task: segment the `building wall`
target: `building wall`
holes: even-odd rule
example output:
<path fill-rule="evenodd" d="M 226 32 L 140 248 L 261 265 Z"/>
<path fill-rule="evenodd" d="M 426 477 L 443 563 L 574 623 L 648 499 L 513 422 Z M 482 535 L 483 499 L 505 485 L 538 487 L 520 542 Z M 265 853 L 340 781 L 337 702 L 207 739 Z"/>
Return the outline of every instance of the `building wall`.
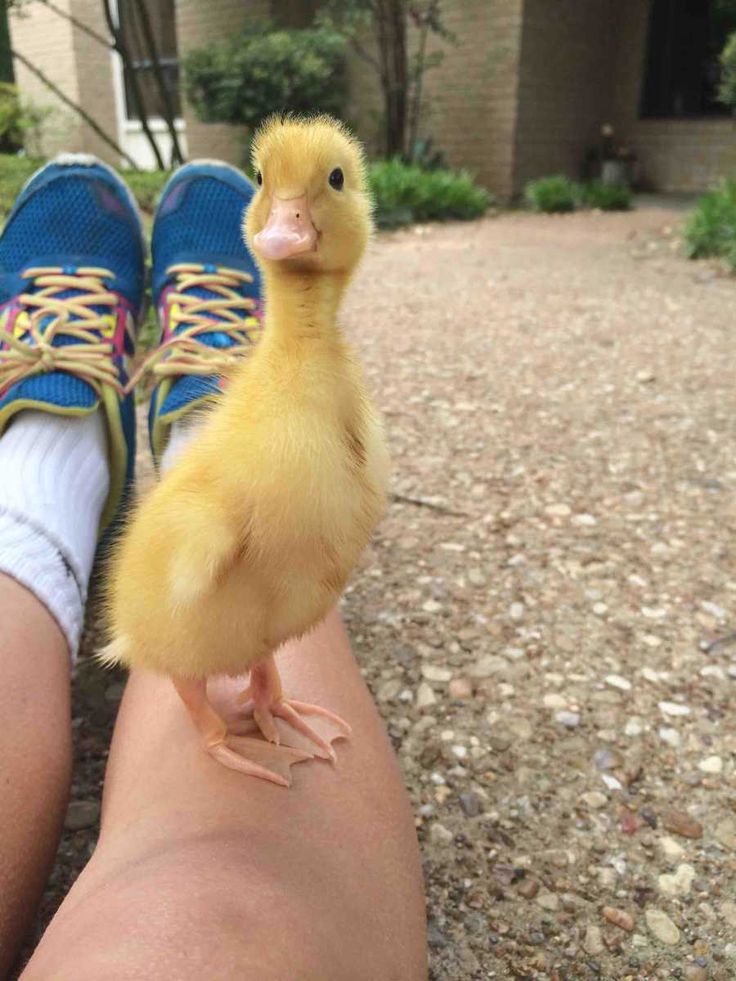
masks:
<path fill-rule="evenodd" d="M 116 141 L 118 134 L 113 88 L 110 51 L 100 43 L 72 25 L 70 21 L 40 2 L 32 2 L 24 5 L 20 13 L 13 12 L 10 17 L 11 40 L 13 48 L 18 50 L 70 99 L 78 104 Z M 40 146 L 30 146 L 31 151 L 51 155 L 63 151 L 94 153 L 112 163 L 119 163 L 118 155 L 86 124 L 56 96 L 27 67 L 15 60 L 16 81 L 24 99 L 36 106 L 47 108 L 50 112 L 42 124 Z M 57 0 L 56 6 L 104 36 L 107 32 L 99 0 Z"/>
<path fill-rule="evenodd" d="M 419 135 L 430 136 L 452 166 L 469 168 L 481 183 L 504 200 L 513 192 L 514 138 L 516 127 L 520 45 L 524 0 L 454 0 L 444 4 L 444 21 L 455 36 L 457 44 L 442 43 L 443 61 L 425 75 L 426 94 Z"/>
<path fill-rule="evenodd" d="M 650 0 L 621 0 L 618 54 L 615 75 L 614 118 L 622 139 L 633 147 L 640 160 L 640 178 L 646 186 L 665 191 L 693 191 L 708 188 L 725 176 L 736 172 L 736 124 L 727 118 L 640 120 L 639 110 L 645 63 Z"/>
<path fill-rule="evenodd" d="M 114 140 L 118 140 L 118 119 L 113 86 L 112 63 L 112 53 L 95 39 L 79 30 L 72 30 L 74 59 L 76 70 L 76 86 L 85 110 Z M 106 38 L 108 33 L 100 0 L 69 0 L 72 13 L 77 19 Z M 120 164 L 119 155 L 88 126 L 83 124 L 79 128 L 78 149 L 94 154 L 115 165 Z"/>
<path fill-rule="evenodd" d="M 22 11 L 12 11 L 9 20 L 11 46 L 20 52 L 32 63 L 40 68 L 46 76 L 74 101 L 78 100 L 79 94 L 72 24 L 41 3 L 35 2 L 23 6 Z M 50 112 L 43 126 L 41 145 L 32 149 L 47 154 L 52 154 L 64 149 L 81 149 L 81 124 L 34 74 L 16 59 L 15 66 L 16 82 L 25 100 L 35 106 L 47 108 Z M 72 0 L 57 0 L 57 6 L 66 13 L 70 13 Z"/>
<path fill-rule="evenodd" d="M 586 149 L 599 142 L 601 125 L 611 121 L 615 56 L 616 16 L 617 0 L 525 0 L 519 76 L 519 103 L 515 155 L 514 191 L 520 192 L 528 180 L 558 172 L 578 177 L 581 171 Z"/>

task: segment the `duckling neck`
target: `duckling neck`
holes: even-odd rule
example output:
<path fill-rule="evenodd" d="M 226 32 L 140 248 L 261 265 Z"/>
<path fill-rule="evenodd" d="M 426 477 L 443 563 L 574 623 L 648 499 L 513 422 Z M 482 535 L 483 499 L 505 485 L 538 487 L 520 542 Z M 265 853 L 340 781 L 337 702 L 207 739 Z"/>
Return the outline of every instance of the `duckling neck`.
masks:
<path fill-rule="evenodd" d="M 265 315 L 264 331 L 262 344 L 274 345 L 291 344 L 302 341 L 333 341 L 338 337 L 337 313 L 347 285 L 347 277 L 343 274 L 314 273 L 292 272 L 284 269 L 277 272 L 269 271 L 264 277 Z"/>

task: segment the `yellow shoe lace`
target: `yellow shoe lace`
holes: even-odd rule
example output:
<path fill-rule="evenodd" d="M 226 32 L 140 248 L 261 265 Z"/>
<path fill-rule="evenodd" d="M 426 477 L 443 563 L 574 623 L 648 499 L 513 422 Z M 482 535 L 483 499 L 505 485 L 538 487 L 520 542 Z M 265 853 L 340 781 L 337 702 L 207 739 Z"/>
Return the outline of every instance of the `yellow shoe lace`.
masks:
<path fill-rule="evenodd" d="M 218 266 L 215 272 L 199 264 L 181 263 L 167 268 L 167 277 L 174 277 L 175 287 L 166 297 L 170 308 L 169 331 L 174 332 L 182 325 L 186 325 L 150 354 L 130 379 L 127 387 L 130 391 L 142 376 L 149 372 L 160 377 L 186 375 L 222 375 L 234 367 L 256 342 L 262 328 L 260 321 L 253 313 L 257 307 L 256 301 L 237 292 L 243 283 L 253 283 L 253 277 L 246 272 Z M 235 342 L 233 347 L 222 349 L 210 347 L 198 339 L 200 334 L 216 332 L 226 335 Z M 196 287 L 205 289 L 217 296 L 203 297 L 186 292 Z"/>
<path fill-rule="evenodd" d="M 54 371 L 64 371 L 88 383 L 100 397 L 103 385 L 110 385 L 122 396 L 123 389 L 113 357 L 115 328 L 110 313 L 98 311 L 100 307 L 109 307 L 112 314 L 120 298 L 106 286 L 104 280 L 114 279 L 114 273 L 105 268 L 81 267 L 71 274 L 58 267 L 33 267 L 24 271 L 21 277 L 32 281 L 38 291 L 19 295 L 18 302 L 25 309 L 18 315 L 14 332 L 0 330 L 0 340 L 9 346 L 0 351 L 0 392 L 33 375 Z M 75 343 L 54 346 L 54 341 L 62 336 L 74 339 Z M 63 292 L 75 290 L 74 296 L 58 296 Z"/>

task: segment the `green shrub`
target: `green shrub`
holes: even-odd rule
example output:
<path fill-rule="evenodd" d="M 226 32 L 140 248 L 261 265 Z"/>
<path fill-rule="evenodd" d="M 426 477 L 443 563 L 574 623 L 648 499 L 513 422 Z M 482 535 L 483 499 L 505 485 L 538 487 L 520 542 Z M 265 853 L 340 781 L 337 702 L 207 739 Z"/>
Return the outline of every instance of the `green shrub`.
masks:
<path fill-rule="evenodd" d="M 723 257 L 736 272 L 736 178 L 726 181 L 717 189 L 701 197 L 687 223 L 685 230 L 685 240 L 687 253 L 691 258 L 712 257 Z"/>
<path fill-rule="evenodd" d="M 554 213 L 570 212 L 574 210 L 578 194 L 578 190 L 574 182 L 564 175 L 560 174 L 531 181 L 525 186 L 525 199 L 527 203 L 535 212 Z"/>
<path fill-rule="evenodd" d="M 301 30 L 277 29 L 267 21 L 254 21 L 246 31 L 228 40 L 211 43 L 190 53 L 184 63 L 186 92 L 200 118 L 206 122 L 224 122 L 241 125 L 252 131 L 261 120 L 273 112 L 290 111 L 307 112 L 324 111 L 340 117 L 345 102 L 346 86 L 344 76 L 346 43 L 341 34 L 326 26 Z"/>
<path fill-rule="evenodd" d="M 30 138 L 48 116 L 50 110 L 37 108 L 24 104 L 21 100 L 16 86 L 7 82 L 0 82 L 0 153 L 12 153 L 22 148 Z"/>
<path fill-rule="evenodd" d="M 489 192 L 475 183 L 468 172 L 441 169 L 425 170 L 416 165 L 408 165 L 397 159 L 372 163 L 369 168 L 369 180 L 375 203 L 377 224 L 381 227 L 394 227 L 415 222 L 448 219 L 470 219 L 482 216 L 492 203 L 492 197 Z"/>
<path fill-rule="evenodd" d="M 580 192 L 581 203 L 586 207 L 598 209 L 605 211 L 627 210 L 631 207 L 632 195 L 631 187 L 624 184 L 605 184 L 599 180 L 591 183 L 582 185 Z"/>
<path fill-rule="evenodd" d="M 165 171 L 139 171 L 127 170 L 121 174 L 133 193 L 142 211 L 149 214 L 153 213 L 158 197 L 170 174 Z"/>
<path fill-rule="evenodd" d="M 736 108 L 736 31 L 729 36 L 720 58 L 721 64 L 721 82 L 719 90 L 719 97 L 721 101 L 730 106 Z"/>
<path fill-rule="evenodd" d="M 10 211 L 17 196 L 26 180 L 43 164 L 42 160 L 14 155 L 0 154 L 0 216 L 4 216 Z"/>

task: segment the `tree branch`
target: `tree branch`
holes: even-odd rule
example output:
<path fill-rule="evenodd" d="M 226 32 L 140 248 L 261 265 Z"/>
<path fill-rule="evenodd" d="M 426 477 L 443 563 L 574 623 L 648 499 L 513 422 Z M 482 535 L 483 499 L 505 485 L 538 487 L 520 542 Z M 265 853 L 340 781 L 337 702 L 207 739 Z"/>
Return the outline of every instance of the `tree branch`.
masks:
<path fill-rule="evenodd" d="M 350 43 L 357 55 L 371 66 L 375 71 L 380 73 L 381 67 L 379 60 L 373 55 L 354 37 L 352 37 Z"/>

